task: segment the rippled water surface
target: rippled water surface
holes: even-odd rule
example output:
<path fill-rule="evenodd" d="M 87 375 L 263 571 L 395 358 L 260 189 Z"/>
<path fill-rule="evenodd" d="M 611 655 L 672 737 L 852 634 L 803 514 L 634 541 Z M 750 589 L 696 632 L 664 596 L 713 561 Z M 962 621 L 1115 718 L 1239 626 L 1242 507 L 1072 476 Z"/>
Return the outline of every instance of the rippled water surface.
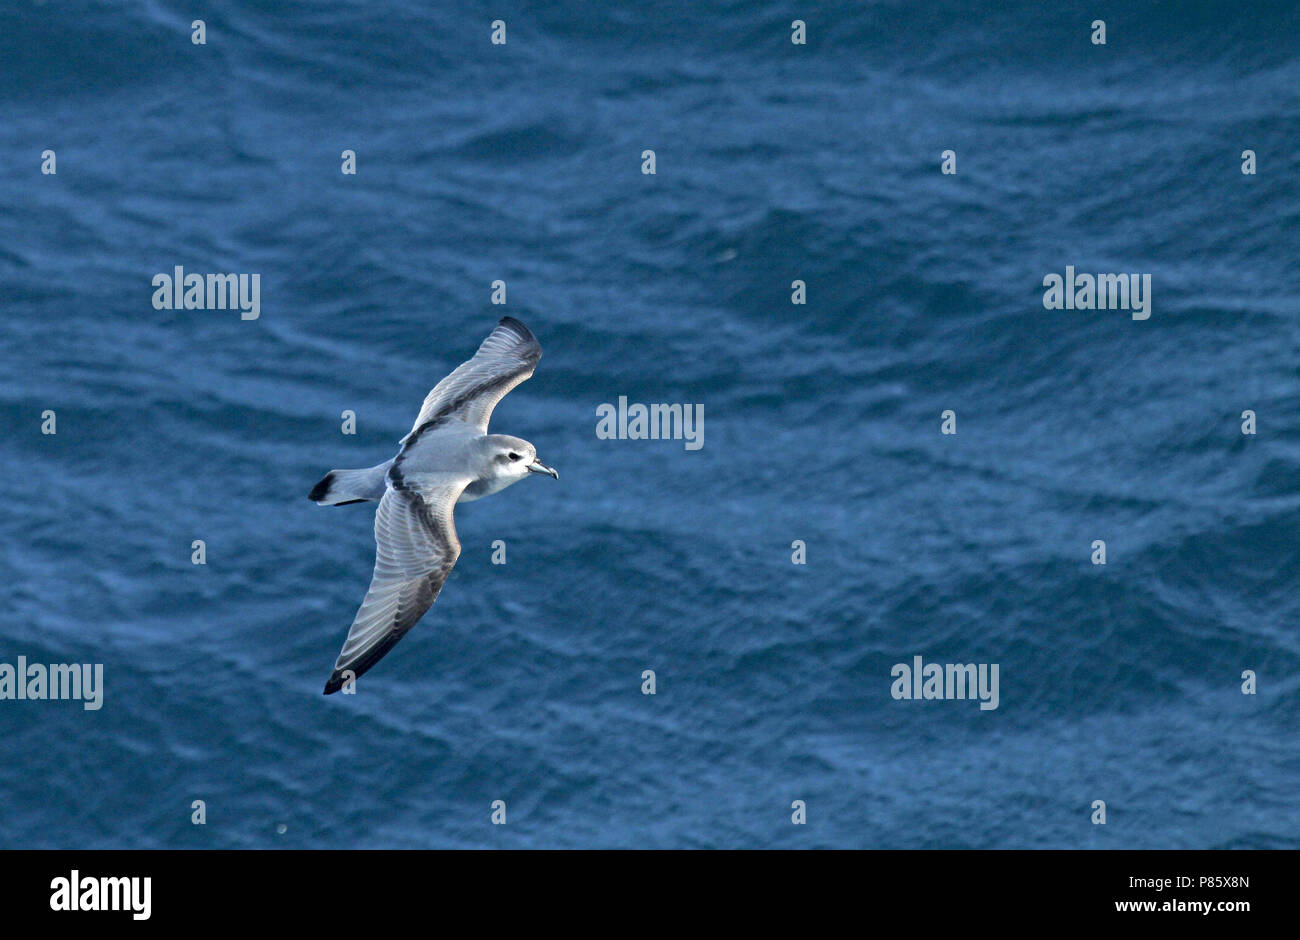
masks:
<path fill-rule="evenodd" d="M 215 0 L 201 15 L 185 4 L 11 1 L 0 7 L 0 477 L 4 482 L 0 661 L 103 663 L 105 703 L 0 701 L 0 845 L 11 847 L 1299 847 L 1300 420 L 1297 395 L 1300 82 L 1295 5 L 983 2 L 805 4 L 808 44 L 790 43 L 791 9 L 783 3 L 535 4 Z M 504 312 L 526 321 L 546 350 L 536 375 L 497 408 L 493 429 L 528 438 L 560 472 L 458 510 L 463 555 L 434 609 L 348 697 L 320 694 L 374 564 L 371 506 L 317 508 L 304 495 L 326 470 L 387 460 L 430 386 L 467 355 Z M 1152 315 L 1043 309 L 1042 278 L 1065 270 L 1151 273 Z M 894 701 L 889 670 L 919 654 L 928 662 L 1000 664 L 1000 703 Z M 261 313 L 153 309 L 151 278 L 179 264 L 191 272 L 260 272 Z M 705 442 L 598 440 L 595 407 L 618 398 L 703 405 Z M 1108 45 L 1088 42 L 1093 18 L 1108 21 Z M 189 41 L 194 16 L 206 15 L 207 45 Z M 488 42 L 493 19 L 507 21 L 506 46 Z M 1088 563 L 1095 539 L 1107 541 L 1107 566 Z M 342 150 L 356 150 L 357 175 L 339 173 Z M 792 801 L 807 802 L 807 826 L 790 825 Z M 956 411 L 958 434 L 938 433 L 943 410 Z M 192 540 L 206 541 L 207 566 L 190 564 Z M 943 150 L 957 152 L 957 175 L 938 172 Z M 508 283 L 507 307 L 489 301 L 495 279 Z M 508 825 L 488 823 L 496 799 L 508 804 Z M 207 826 L 190 824 L 192 801 L 206 801 Z M 1240 173 L 1242 150 L 1257 152 L 1258 174 Z M 57 435 L 39 433 L 43 410 L 57 412 Z M 45 149 L 57 152 L 57 175 L 38 172 Z M 1258 695 L 1240 694 L 1246 669 L 1258 673 Z M 640 694 L 644 669 L 656 671 L 657 695 Z M 343 410 L 357 413 L 357 434 L 339 433 Z M 1107 802 L 1106 826 L 1088 821 L 1096 799 Z"/>

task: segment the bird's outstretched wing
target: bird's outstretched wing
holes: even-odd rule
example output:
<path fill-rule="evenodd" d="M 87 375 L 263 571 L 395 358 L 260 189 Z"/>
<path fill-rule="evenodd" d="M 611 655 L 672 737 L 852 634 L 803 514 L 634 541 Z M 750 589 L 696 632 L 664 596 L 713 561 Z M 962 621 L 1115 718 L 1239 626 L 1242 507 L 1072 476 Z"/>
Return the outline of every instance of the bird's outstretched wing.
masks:
<path fill-rule="evenodd" d="M 474 357 L 459 366 L 429 392 L 411 431 L 400 443 L 405 443 L 431 422 L 453 416 L 477 428 L 486 435 L 490 416 L 495 406 L 508 392 L 531 376 L 541 356 L 540 344 L 530 330 L 516 318 L 506 316 L 481 344 Z"/>
<path fill-rule="evenodd" d="M 461 552 L 452 510 L 470 478 L 450 478 L 434 485 L 414 486 L 397 474 L 392 474 L 375 516 L 376 560 L 372 581 L 324 689 L 325 695 L 338 691 L 347 679 L 358 677 L 378 662 L 411 629 L 434 602 Z"/>

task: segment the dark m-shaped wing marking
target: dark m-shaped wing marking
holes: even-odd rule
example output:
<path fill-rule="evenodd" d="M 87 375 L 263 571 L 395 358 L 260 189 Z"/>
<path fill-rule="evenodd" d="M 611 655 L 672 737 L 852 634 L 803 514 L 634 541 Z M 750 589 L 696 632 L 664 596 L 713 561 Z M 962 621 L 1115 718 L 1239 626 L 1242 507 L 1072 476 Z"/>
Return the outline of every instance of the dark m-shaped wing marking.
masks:
<path fill-rule="evenodd" d="M 434 486 L 410 487 L 398 471 L 390 474 L 388 488 L 380 500 L 375 519 L 376 559 L 372 581 L 349 632 L 324 691 L 328 695 L 340 689 L 348 678 L 356 678 L 371 668 L 417 623 L 435 600 L 459 556 L 461 547 L 455 529 L 453 515 L 454 505 L 470 479 L 456 478 Z"/>
<path fill-rule="evenodd" d="M 406 444 L 426 426 L 441 419 L 458 418 L 486 433 L 491 414 L 496 405 L 508 392 L 531 376 L 541 356 L 540 344 L 530 330 L 516 318 L 506 316 L 481 344 L 473 357 L 459 366 L 429 392 L 412 429 L 400 442 Z"/>

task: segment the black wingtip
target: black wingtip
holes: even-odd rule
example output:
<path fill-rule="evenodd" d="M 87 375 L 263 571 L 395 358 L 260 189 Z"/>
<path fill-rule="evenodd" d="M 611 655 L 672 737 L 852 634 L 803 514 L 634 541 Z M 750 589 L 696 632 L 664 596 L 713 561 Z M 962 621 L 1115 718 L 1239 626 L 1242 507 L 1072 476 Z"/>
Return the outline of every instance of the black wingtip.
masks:
<path fill-rule="evenodd" d="M 325 684 L 323 694 L 328 695 L 335 693 L 343 686 L 343 679 L 333 674 Z"/>
<path fill-rule="evenodd" d="M 330 488 L 334 475 L 332 471 L 316 484 L 308 495 L 310 501 L 317 502 L 325 498 Z"/>
<path fill-rule="evenodd" d="M 536 338 L 529 328 L 521 321 L 514 317 L 508 315 L 499 320 L 499 326 L 505 326 L 513 330 L 517 333 L 527 342 L 536 342 Z"/>

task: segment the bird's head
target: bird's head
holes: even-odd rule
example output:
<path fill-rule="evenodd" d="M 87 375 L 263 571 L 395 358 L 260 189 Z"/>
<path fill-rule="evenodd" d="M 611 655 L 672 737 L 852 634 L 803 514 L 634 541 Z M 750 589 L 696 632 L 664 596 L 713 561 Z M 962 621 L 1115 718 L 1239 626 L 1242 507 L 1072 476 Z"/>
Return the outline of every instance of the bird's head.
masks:
<path fill-rule="evenodd" d="M 558 480 L 558 472 L 537 460 L 536 448 L 530 443 L 522 439 L 505 435 L 490 435 L 488 452 L 492 475 L 500 479 L 507 479 L 514 482 L 527 476 L 531 473 L 547 474 Z"/>

